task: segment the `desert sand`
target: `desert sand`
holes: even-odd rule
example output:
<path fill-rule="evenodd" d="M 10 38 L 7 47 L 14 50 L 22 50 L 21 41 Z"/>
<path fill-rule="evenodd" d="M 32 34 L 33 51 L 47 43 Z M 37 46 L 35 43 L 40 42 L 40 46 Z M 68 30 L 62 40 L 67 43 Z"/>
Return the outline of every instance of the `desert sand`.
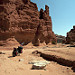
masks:
<path fill-rule="evenodd" d="M 65 45 L 61 45 L 61 44 L 59 45 L 55 45 L 45 46 L 41 47 L 43 46 L 35 47 L 29 46 L 25 46 L 23 52 L 20 56 L 12 57 L 12 54 L 13 48 L 7 47 L 0 47 L 0 52 L 3 52 L 3 54 L 0 54 L 0 75 L 75 75 L 75 73 L 72 69 L 72 67 L 68 67 L 68 66 L 61 65 L 58 63 L 54 61 L 49 61 L 51 63 L 47 65 L 46 66 L 45 68 L 41 70 L 37 70 L 36 68 L 36 70 L 32 69 L 32 64 L 29 64 L 29 62 L 34 61 L 38 61 L 36 60 L 41 61 L 47 61 L 49 60 L 43 59 L 41 56 L 34 54 L 31 53 L 37 50 L 44 53 L 52 55 L 60 56 L 60 57 L 65 59 L 72 60 L 74 61 L 75 59 L 75 48 L 73 47 L 68 47 Z M 18 60 L 22 59 L 21 60 L 21 61 Z"/>

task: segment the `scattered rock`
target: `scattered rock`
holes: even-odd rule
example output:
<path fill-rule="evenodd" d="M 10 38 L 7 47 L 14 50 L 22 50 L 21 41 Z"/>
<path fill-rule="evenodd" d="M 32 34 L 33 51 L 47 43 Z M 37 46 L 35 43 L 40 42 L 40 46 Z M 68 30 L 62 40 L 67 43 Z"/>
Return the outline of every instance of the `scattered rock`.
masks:
<path fill-rule="evenodd" d="M 38 50 L 36 50 L 31 53 L 33 54 L 38 54 Z"/>
<path fill-rule="evenodd" d="M 46 71 L 46 69 L 43 70 Z"/>
<path fill-rule="evenodd" d="M 4 54 L 6 53 L 0 52 L 0 54 Z"/>
<path fill-rule="evenodd" d="M 33 63 L 32 69 L 44 69 L 46 66 L 46 64 L 42 63 L 35 63 L 34 65 Z"/>
<path fill-rule="evenodd" d="M 37 56 L 40 57 L 40 52 L 39 54 L 38 50 L 34 51 L 31 53 L 35 55 L 33 56 Z"/>
<path fill-rule="evenodd" d="M 33 62 L 29 62 L 29 64 L 33 64 L 32 69 L 43 69 L 47 66 L 46 65 L 50 63 L 51 62 L 45 61 L 31 61 Z"/>
<path fill-rule="evenodd" d="M 47 65 L 47 64 L 51 64 L 50 63 L 49 61 L 41 61 L 43 60 L 39 61 L 34 61 L 36 60 L 29 62 L 29 64 L 41 63 L 43 63 Z"/>
<path fill-rule="evenodd" d="M 19 62 L 24 61 L 24 59 L 19 59 Z"/>
<path fill-rule="evenodd" d="M 1 55 L 3 53 L 1 52 L 0 52 Z"/>
<path fill-rule="evenodd" d="M 68 67 L 67 69 L 69 69 Z"/>

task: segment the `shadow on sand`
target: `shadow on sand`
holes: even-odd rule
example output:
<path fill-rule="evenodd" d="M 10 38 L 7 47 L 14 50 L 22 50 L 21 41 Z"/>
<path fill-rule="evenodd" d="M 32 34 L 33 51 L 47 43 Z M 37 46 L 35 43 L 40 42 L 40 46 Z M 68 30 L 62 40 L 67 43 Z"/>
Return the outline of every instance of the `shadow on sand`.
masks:
<path fill-rule="evenodd" d="M 10 56 L 7 58 L 12 58 L 14 56 Z"/>

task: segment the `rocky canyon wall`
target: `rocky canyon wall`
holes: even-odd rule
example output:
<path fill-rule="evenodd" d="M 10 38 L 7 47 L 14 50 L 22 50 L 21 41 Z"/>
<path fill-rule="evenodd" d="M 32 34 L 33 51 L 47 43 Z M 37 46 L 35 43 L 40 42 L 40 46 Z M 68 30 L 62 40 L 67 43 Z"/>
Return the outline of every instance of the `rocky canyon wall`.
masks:
<path fill-rule="evenodd" d="M 66 43 L 70 43 L 75 42 L 75 26 L 73 26 L 73 30 L 72 28 L 67 34 L 66 41 Z"/>
<path fill-rule="evenodd" d="M 32 44 L 36 46 L 41 45 L 39 44 L 45 42 L 46 44 L 51 43 L 53 42 L 51 41 L 55 41 L 56 43 L 56 37 L 53 31 L 52 30 L 52 24 L 51 17 L 49 15 L 49 8 L 46 4 L 45 8 L 45 12 L 42 8 L 39 12 L 38 9 L 37 5 L 29 0 L 1 0 L 0 3 L 0 41 L 4 40 L 2 41 L 4 41 L 8 39 L 9 38 L 13 37 L 20 43 L 24 42 L 25 46 L 26 45 L 31 42 Z"/>

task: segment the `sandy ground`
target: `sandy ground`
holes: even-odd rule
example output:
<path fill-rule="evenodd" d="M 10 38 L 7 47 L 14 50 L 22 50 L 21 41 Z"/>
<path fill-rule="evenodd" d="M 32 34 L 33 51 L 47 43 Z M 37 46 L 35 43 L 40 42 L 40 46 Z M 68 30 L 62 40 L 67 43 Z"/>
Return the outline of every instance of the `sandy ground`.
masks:
<path fill-rule="evenodd" d="M 67 47 L 64 45 L 50 45 L 52 46 L 47 46 L 41 47 L 43 46 L 37 47 L 27 47 L 29 48 L 25 47 L 24 48 L 23 52 L 20 56 L 12 57 L 12 48 L 8 47 L 0 47 L 0 51 L 6 54 L 0 54 L 0 75 L 75 75 L 75 71 L 74 73 L 72 69 L 70 68 L 72 67 L 63 66 L 61 65 L 56 62 L 52 61 L 50 61 L 50 65 L 49 63 L 45 68 L 46 69 L 40 70 L 32 70 L 31 67 L 32 69 L 32 64 L 29 64 L 30 61 L 39 60 L 43 60 L 41 61 L 46 60 L 41 57 L 35 56 L 31 53 L 36 50 L 37 50 L 49 53 L 50 52 L 52 54 L 56 54 L 65 58 L 72 59 L 70 60 L 75 60 L 75 48 Z M 21 59 L 24 61 L 19 61 L 19 59 Z"/>

